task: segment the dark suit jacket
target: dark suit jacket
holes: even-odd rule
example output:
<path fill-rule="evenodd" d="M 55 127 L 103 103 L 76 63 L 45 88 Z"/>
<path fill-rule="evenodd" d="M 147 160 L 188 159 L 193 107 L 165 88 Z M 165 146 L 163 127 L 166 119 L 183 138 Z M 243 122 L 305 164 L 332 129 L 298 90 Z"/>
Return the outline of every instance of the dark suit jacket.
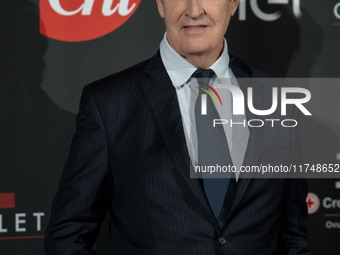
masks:
<path fill-rule="evenodd" d="M 305 201 L 307 190 L 305 181 L 300 179 L 241 179 L 236 183 L 231 181 L 223 209 L 226 224 L 221 228 L 213 214 L 199 180 L 189 178 L 189 170 L 190 162 L 176 93 L 158 53 L 153 58 L 117 74 L 109 76 L 84 88 L 77 120 L 77 130 L 72 143 L 69 157 L 62 176 L 58 190 L 53 202 L 49 224 L 45 239 L 45 249 L 47 255 L 94 254 L 92 248 L 107 210 L 110 216 L 109 255 L 192 255 L 235 254 L 242 255 L 309 254 L 306 233 L 306 206 Z M 287 163 L 294 162 L 296 157 L 295 138 L 295 128 L 272 129 L 268 128 L 250 128 L 250 137 L 244 162 L 247 166 L 262 163 Z M 236 77 L 259 77 L 265 74 L 247 66 L 236 58 L 231 58 L 231 67 Z M 268 93 L 270 99 L 271 91 L 264 87 L 260 87 L 255 90 L 255 97 L 260 103 Z M 247 112 L 248 120 L 255 117 Z M 287 117 L 295 113 L 289 112 Z"/>

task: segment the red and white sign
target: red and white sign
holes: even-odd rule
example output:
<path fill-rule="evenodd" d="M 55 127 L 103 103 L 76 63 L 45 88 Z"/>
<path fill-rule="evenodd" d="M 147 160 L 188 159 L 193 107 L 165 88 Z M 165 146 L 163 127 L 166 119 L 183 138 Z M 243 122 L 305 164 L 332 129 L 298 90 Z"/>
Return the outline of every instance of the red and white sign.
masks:
<path fill-rule="evenodd" d="M 13 191 L 9 193 L 0 193 L 0 240 L 29 239 L 45 238 L 44 236 L 36 234 L 44 231 L 42 226 L 44 217 L 45 217 L 45 212 L 33 212 L 27 213 L 22 211 L 18 212 L 16 210 L 16 195 Z M 32 235 L 15 235 L 18 233 L 35 233 Z"/>
<path fill-rule="evenodd" d="M 320 201 L 317 195 L 313 193 L 308 193 L 306 200 L 308 210 L 308 214 L 312 214 L 316 212 L 319 208 L 320 204 Z"/>
<path fill-rule="evenodd" d="M 74 42 L 85 41 L 97 38 L 105 35 L 115 30 L 127 21 L 134 13 L 142 0 L 40 0 L 40 33 L 50 38 L 63 41 Z"/>

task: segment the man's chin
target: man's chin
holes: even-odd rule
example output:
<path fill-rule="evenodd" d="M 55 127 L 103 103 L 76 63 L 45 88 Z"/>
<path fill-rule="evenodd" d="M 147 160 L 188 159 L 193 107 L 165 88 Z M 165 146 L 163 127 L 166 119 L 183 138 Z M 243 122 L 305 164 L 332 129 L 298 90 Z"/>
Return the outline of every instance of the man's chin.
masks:
<path fill-rule="evenodd" d="M 208 55 L 212 52 L 212 48 L 210 47 L 205 47 L 201 44 L 197 44 L 199 45 L 188 45 L 187 47 L 183 48 L 182 52 L 185 53 L 182 55 L 189 56 L 203 56 Z"/>

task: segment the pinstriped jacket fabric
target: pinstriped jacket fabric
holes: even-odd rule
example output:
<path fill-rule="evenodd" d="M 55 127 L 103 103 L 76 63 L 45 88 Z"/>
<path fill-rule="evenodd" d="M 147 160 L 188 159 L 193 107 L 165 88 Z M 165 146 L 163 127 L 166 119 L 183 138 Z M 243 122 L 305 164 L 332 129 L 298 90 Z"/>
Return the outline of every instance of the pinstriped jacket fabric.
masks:
<path fill-rule="evenodd" d="M 95 241 L 105 214 L 109 210 L 110 224 L 108 255 L 244 255 L 309 254 L 306 230 L 306 209 L 305 198 L 307 193 L 306 182 L 300 179 L 242 179 L 230 183 L 223 207 L 225 225 L 221 228 L 217 222 L 198 179 L 190 179 L 189 174 L 190 160 L 186 145 L 179 107 L 176 94 L 158 53 L 153 58 L 119 73 L 107 77 L 85 87 L 82 95 L 79 112 L 76 121 L 76 132 L 73 139 L 68 160 L 64 169 L 57 193 L 53 201 L 50 219 L 45 238 L 45 252 L 49 255 L 94 254 L 92 247 Z M 282 129 L 251 128 L 244 164 L 249 165 L 274 162 L 279 163 L 290 163 L 296 160 L 296 135 L 293 129 Z M 246 65 L 236 57 L 231 57 L 230 65 L 236 77 L 260 77 L 264 74 Z M 261 102 L 269 91 L 265 87 L 257 89 L 254 96 Z M 252 118 L 251 113 L 247 111 L 247 117 Z M 287 112 L 288 116 L 295 113 Z"/>

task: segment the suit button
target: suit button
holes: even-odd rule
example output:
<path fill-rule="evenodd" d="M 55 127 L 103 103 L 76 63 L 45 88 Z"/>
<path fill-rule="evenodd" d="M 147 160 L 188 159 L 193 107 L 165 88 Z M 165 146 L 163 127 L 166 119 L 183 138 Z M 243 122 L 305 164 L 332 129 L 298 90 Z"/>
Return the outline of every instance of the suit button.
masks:
<path fill-rule="evenodd" d="M 225 243 L 227 242 L 225 237 L 221 237 L 218 239 L 218 243 L 221 245 L 227 244 Z"/>

